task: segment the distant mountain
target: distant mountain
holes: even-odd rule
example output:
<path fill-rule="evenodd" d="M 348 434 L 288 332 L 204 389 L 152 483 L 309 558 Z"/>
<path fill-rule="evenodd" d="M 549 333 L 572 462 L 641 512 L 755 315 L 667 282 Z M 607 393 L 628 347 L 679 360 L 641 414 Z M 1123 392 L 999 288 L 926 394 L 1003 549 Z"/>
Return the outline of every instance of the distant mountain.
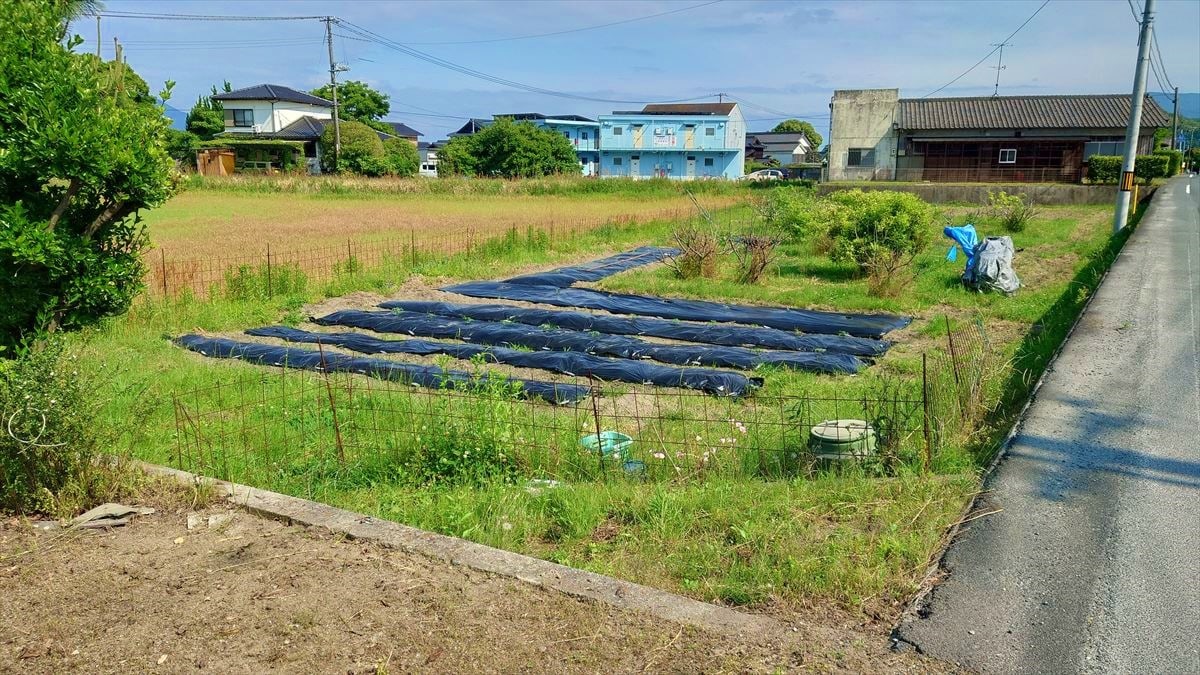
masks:
<path fill-rule="evenodd" d="M 186 130 L 186 118 L 188 113 L 175 108 L 165 103 L 165 116 L 172 121 L 172 129 L 181 130 Z"/>
<path fill-rule="evenodd" d="M 1180 93 L 1179 98 L 1179 109 L 1181 117 L 1185 117 L 1195 119 L 1200 119 L 1200 93 Z M 1163 109 L 1169 116 L 1172 112 L 1173 108 L 1173 100 L 1171 95 L 1166 93 L 1152 93 L 1151 96 Z"/>

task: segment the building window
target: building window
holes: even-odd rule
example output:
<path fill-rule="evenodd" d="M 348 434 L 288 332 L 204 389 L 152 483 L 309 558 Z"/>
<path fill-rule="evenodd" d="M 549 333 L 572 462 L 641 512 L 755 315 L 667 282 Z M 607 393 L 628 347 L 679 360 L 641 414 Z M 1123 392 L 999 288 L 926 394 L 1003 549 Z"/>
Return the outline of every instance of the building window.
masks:
<path fill-rule="evenodd" d="M 622 157 L 614 157 L 612 161 L 614 166 L 620 166 L 624 163 Z"/>
<path fill-rule="evenodd" d="M 1094 155 L 1120 156 L 1124 154 L 1124 141 L 1092 141 L 1084 144 L 1084 158 L 1085 160 Z"/>
<path fill-rule="evenodd" d="M 874 167 L 874 148 L 851 148 L 848 150 L 847 163 L 847 167 Z"/>
<path fill-rule="evenodd" d="M 251 109 L 231 109 L 233 127 L 252 127 L 254 123 L 253 110 Z"/>
<path fill-rule="evenodd" d="M 710 167 L 714 166 L 714 159 L 710 157 L 706 157 L 704 160 L 704 166 L 706 167 Z"/>
<path fill-rule="evenodd" d="M 619 136 L 623 135 L 623 127 L 614 127 L 612 132 L 614 136 Z"/>
<path fill-rule="evenodd" d="M 589 132 L 585 131 L 581 131 L 581 136 L 582 140 L 589 140 Z"/>
<path fill-rule="evenodd" d="M 1003 148 L 999 150 L 999 164 L 1016 164 L 1016 156 L 1017 150 L 1014 148 Z"/>
<path fill-rule="evenodd" d="M 708 136 L 715 136 L 715 131 L 716 131 L 714 127 L 706 127 L 705 130 L 705 135 Z"/>
<path fill-rule="evenodd" d="M 568 139 L 570 139 L 570 133 L 567 131 L 563 131 L 563 136 Z"/>

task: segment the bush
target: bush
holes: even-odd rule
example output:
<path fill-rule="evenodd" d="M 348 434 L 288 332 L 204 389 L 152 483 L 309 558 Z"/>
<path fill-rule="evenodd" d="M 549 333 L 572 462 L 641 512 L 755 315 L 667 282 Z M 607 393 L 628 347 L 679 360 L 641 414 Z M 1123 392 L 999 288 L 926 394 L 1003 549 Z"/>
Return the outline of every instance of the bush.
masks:
<path fill-rule="evenodd" d="M 49 341 L 19 358 L 0 362 L 0 455 L 0 509 L 31 513 L 62 515 L 86 506 L 97 489 L 97 472 L 92 464 L 99 448 L 95 418 L 96 408 L 89 385 L 74 369 L 74 355 L 65 355 L 58 341 Z"/>
<path fill-rule="evenodd" d="M 774 189 L 760 203 L 758 208 L 760 216 L 771 226 L 788 234 L 791 238 L 802 241 L 816 241 L 826 237 L 832 226 L 844 220 L 846 209 L 840 204 L 831 200 L 818 197 L 812 189 L 788 186 Z"/>
<path fill-rule="evenodd" d="M 420 162 L 419 154 L 415 143 L 406 139 L 394 137 L 383 141 L 384 156 L 388 174 L 404 177 L 409 177 L 417 174 Z"/>
<path fill-rule="evenodd" d="M 1182 151 L 1169 149 L 1160 149 L 1154 151 L 1154 155 L 1159 156 L 1164 156 L 1168 158 L 1168 164 L 1165 175 L 1168 177 L 1178 175 L 1183 164 L 1184 155 Z"/>
<path fill-rule="evenodd" d="M 1122 156 L 1110 156 L 1094 155 L 1088 159 L 1088 178 L 1090 182 L 1102 184 L 1115 184 L 1119 182 L 1123 160 Z M 1169 176 L 1170 159 L 1165 155 L 1156 154 L 1154 155 L 1140 155 L 1135 158 L 1135 176 L 1147 184 L 1155 178 Z"/>
<path fill-rule="evenodd" d="M 676 229 L 672 235 L 673 242 L 682 252 L 679 256 L 667 259 L 667 263 L 680 279 L 713 278 L 716 274 L 719 247 L 716 235 L 707 226 L 690 223 Z"/>
<path fill-rule="evenodd" d="M 898 293 L 916 255 L 927 246 L 931 238 L 932 225 L 936 214 L 932 206 L 913 194 L 890 191 L 872 191 L 850 190 L 832 194 L 830 200 L 843 207 L 844 211 L 830 229 L 831 257 L 834 261 L 852 262 L 869 277 L 868 291 L 875 295 L 888 296 Z"/>
<path fill-rule="evenodd" d="M 528 122 L 517 123 L 508 118 L 501 117 L 477 133 L 453 138 L 438 151 L 438 176 L 456 175 L 513 178 L 533 178 L 557 174 L 576 175 L 580 173 L 579 161 L 572 143 L 562 135 L 549 129 L 538 127 Z"/>
<path fill-rule="evenodd" d="M 994 192 L 989 191 L 988 202 L 992 215 L 1000 221 L 1007 231 L 1014 233 L 1024 231 L 1037 213 L 1031 201 L 1028 201 L 1025 195 L 1011 195 L 1001 190 Z"/>
<path fill-rule="evenodd" d="M 385 158 L 384 146 L 375 130 L 360 122 L 343 120 L 339 122 L 341 143 L 338 165 L 334 165 L 335 128 L 333 124 L 327 124 L 319 140 L 321 155 L 322 170 L 328 172 L 346 171 L 367 176 L 380 176 L 387 173 L 388 167 Z"/>
<path fill-rule="evenodd" d="M 729 247 L 738 263 L 738 278 L 741 283 L 754 284 L 759 281 L 775 258 L 777 246 L 782 242 L 779 237 L 769 234 L 750 233 L 730 238 Z"/>

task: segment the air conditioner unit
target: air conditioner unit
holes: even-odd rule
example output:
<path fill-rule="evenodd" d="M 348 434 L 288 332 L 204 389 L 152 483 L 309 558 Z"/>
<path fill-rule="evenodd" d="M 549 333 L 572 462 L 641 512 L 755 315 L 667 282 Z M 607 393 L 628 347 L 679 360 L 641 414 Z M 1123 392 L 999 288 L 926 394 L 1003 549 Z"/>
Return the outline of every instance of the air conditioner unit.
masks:
<path fill-rule="evenodd" d="M 253 132 L 257 134 L 262 132 L 262 124 L 256 124 L 252 126 L 252 128 Z"/>

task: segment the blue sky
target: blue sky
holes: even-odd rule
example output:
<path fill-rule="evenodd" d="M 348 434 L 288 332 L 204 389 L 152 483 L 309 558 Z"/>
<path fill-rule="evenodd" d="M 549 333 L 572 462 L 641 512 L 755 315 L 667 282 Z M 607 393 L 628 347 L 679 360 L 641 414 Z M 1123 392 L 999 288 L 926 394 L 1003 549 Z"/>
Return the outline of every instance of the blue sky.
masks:
<path fill-rule="evenodd" d="M 223 15 L 333 15 L 427 54 L 504 79 L 579 96 L 635 102 L 702 97 L 724 91 L 743 103 L 752 130 L 770 128 L 782 115 L 808 117 L 823 134 L 828 124 L 828 101 L 834 88 L 900 87 L 903 96 L 921 96 L 947 83 L 979 60 L 1037 9 L 1042 0 L 947 2 L 800 2 L 728 0 L 695 7 L 709 0 L 654 1 L 484 2 L 262 1 L 258 2 L 105 0 L 105 10 Z M 156 89 L 167 78 L 177 81 L 173 105 L 185 110 L 213 83 L 229 80 L 235 87 L 271 82 L 309 90 L 328 81 L 324 25 L 316 20 L 285 22 L 161 21 L 125 18 L 103 18 L 101 47 L 111 59 L 114 36 L 121 40 L 129 63 Z M 1136 53 L 1137 26 L 1125 0 L 1053 0 L 1005 48 L 1000 94 L 1129 92 Z M 341 78 L 364 80 L 392 96 L 392 119 L 404 121 L 435 141 L 462 124 L 464 118 L 511 112 L 573 113 L 593 116 L 637 104 L 578 100 L 516 90 L 449 70 L 353 36 L 348 28 L 335 28 L 335 58 L 351 67 Z M 1156 30 L 1168 78 L 1184 92 L 1200 92 L 1200 1 L 1158 0 Z M 995 57 L 937 95 L 987 95 L 993 91 Z M 453 44 L 575 29 L 671 11 L 683 11 L 615 26 L 533 39 Z M 95 20 L 83 19 L 73 29 L 86 39 L 80 50 L 95 50 Z"/>

